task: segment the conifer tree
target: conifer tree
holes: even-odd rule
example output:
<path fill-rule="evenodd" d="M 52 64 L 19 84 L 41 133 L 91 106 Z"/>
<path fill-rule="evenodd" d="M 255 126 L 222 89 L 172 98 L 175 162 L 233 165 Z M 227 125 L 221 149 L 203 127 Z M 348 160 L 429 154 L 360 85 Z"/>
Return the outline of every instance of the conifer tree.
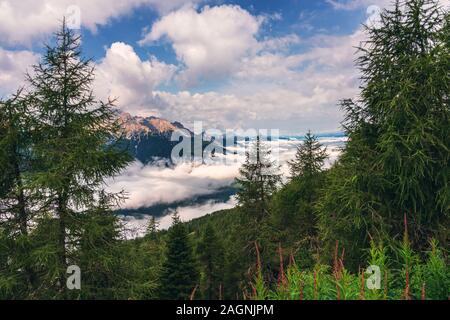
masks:
<path fill-rule="evenodd" d="M 302 144 L 298 146 L 296 151 L 295 158 L 288 162 L 290 168 L 291 178 L 303 176 L 311 176 L 321 171 L 323 167 L 325 159 L 328 157 L 326 151 L 319 142 L 316 136 L 311 133 L 311 131 L 308 131 Z"/>
<path fill-rule="evenodd" d="M 239 171 L 240 175 L 236 180 L 238 189 L 237 196 L 240 222 L 238 226 L 239 240 L 237 253 L 241 258 L 237 262 L 242 265 L 247 267 L 253 265 L 254 259 L 256 255 L 254 243 L 259 243 L 262 247 L 266 247 L 266 242 L 270 237 L 270 233 L 268 229 L 267 221 L 270 215 L 270 202 L 281 181 L 281 176 L 275 160 L 271 158 L 271 149 L 257 136 L 256 140 L 250 143 L 250 149 L 246 154 L 246 159 Z"/>
<path fill-rule="evenodd" d="M 238 185 L 237 198 L 239 204 L 244 210 L 246 214 L 252 221 L 257 222 L 261 221 L 264 217 L 268 216 L 269 210 L 269 202 L 272 195 L 276 190 L 281 181 L 281 177 L 278 171 L 275 161 L 270 158 L 271 154 L 270 148 L 264 144 L 258 135 L 256 140 L 252 145 L 250 151 L 246 153 L 246 159 L 239 171 L 240 175 L 236 180 Z"/>
<path fill-rule="evenodd" d="M 169 232 L 166 245 L 167 249 L 165 260 L 162 267 L 160 295 L 160 298 L 174 300 L 187 300 L 199 283 L 199 275 L 192 247 L 186 227 L 180 220 L 178 213 L 176 212 L 172 216 L 173 222 Z"/>
<path fill-rule="evenodd" d="M 331 172 L 326 194 L 321 202 L 322 230 L 332 244 L 337 239 L 344 239 L 347 252 L 360 255 L 356 247 L 368 246 L 367 233 L 388 240 L 402 235 L 402 221 L 405 211 L 411 221 L 410 238 L 415 248 L 421 248 L 427 243 L 427 239 L 434 236 L 445 242 L 448 237 L 446 230 L 449 220 L 448 212 L 450 197 L 448 182 L 448 172 L 450 156 L 450 112 L 449 105 L 450 83 L 450 50 L 448 22 L 449 13 L 440 8 L 437 1 L 425 0 L 395 1 L 392 8 L 382 12 L 379 24 L 367 27 L 366 32 L 368 39 L 361 47 L 358 66 L 361 71 L 362 88 L 360 101 L 343 100 L 342 105 L 347 115 L 343 125 L 349 136 L 349 141 L 340 163 Z"/>
<path fill-rule="evenodd" d="M 159 224 L 154 216 L 151 216 L 150 220 L 147 226 L 146 235 L 146 237 L 150 238 L 152 240 L 156 240 Z"/>
<path fill-rule="evenodd" d="M 2 246 L 3 252 L 8 262 L 7 265 L 0 266 L 0 277 L 15 279 L 15 283 L 23 287 L 19 291 L 13 290 L 16 298 L 26 297 L 36 284 L 36 278 L 31 257 L 32 244 L 29 235 L 31 221 L 38 213 L 36 202 L 39 197 L 38 193 L 30 191 L 30 186 L 33 182 L 32 173 L 35 165 L 32 152 L 32 145 L 34 136 L 33 127 L 33 115 L 27 106 L 26 95 L 20 90 L 9 99 L 5 101 L 0 101 L 0 169 L 2 173 L 0 177 L 0 227 L 3 233 L 3 241 Z M 5 282 L 0 280 L 0 284 L 5 284 Z M 0 291 L 4 288 L 0 285 Z M 10 287 L 14 286 L 9 282 Z"/>
<path fill-rule="evenodd" d="M 34 66 L 34 74 L 27 76 L 31 94 L 30 102 L 33 108 L 38 114 L 36 128 L 39 134 L 37 143 L 32 147 L 41 167 L 34 187 L 46 195 L 45 204 L 48 211 L 57 219 L 58 228 L 59 285 L 65 287 L 64 277 L 69 260 L 76 254 L 76 236 L 78 232 L 77 216 L 88 213 L 100 199 L 99 194 L 103 192 L 102 199 L 113 205 L 120 201 L 120 195 L 104 193 L 102 189 L 105 179 L 119 173 L 130 161 L 128 154 L 117 147 L 119 138 L 117 117 L 113 107 L 113 101 L 104 102 L 96 100 L 92 92 L 92 86 L 94 78 L 94 69 L 91 60 L 83 58 L 81 51 L 81 38 L 68 28 L 64 20 L 60 29 L 55 35 L 54 46 L 46 46 L 46 51 L 40 63 Z"/>
<path fill-rule="evenodd" d="M 319 142 L 316 136 L 308 130 L 303 143 L 298 146 L 294 159 L 288 162 L 291 174 L 291 179 L 280 191 L 275 194 L 271 203 L 271 224 L 276 231 L 273 237 L 275 249 L 279 243 L 287 250 L 291 252 L 296 252 L 299 260 L 303 266 L 311 266 L 313 263 L 313 255 L 318 251 L 318 234 L 317 225 L 318 219 L 315 204 L 319 197 L 320 191 L 324 184 L 324 174 L 323 169 L 324 161 L 327 156 L 326 150 Z"/>
<path fill-rule="evenodd" d="M 29 146 L 29 142 L 30 136 L 26 130 L 30 124 L 27 120 L 27 112 L 19 91 L 14 97 L 4 102 L 0 102 L 0 169 L 2 173 L 0 183 L 1 187 L 0 202 L 0 215 L 4 217 L 10 213 L 14 216 L 0 221 L 3 224 L 8 223 L 12 233 L 19 231 L 23 235 L 28 234 L 28 209 L 24 184 L 24 175 L 30 161 L 26 151 Z"/>
<path fill-rule="evenodd" d="M 211 300 L 215 300 L 219 299 L 221 286 L 223 286 L 224 276 L 224 265 L 225 261 L 224 252 L 224 248 L 220 240 L 217 235 L 215 228 L 210 224 L 208 224 L 201 238 L 197 248 L 199 259 L 202 265 L 203 276 L 204 278 L 202 290 L 206 299 Z"/>

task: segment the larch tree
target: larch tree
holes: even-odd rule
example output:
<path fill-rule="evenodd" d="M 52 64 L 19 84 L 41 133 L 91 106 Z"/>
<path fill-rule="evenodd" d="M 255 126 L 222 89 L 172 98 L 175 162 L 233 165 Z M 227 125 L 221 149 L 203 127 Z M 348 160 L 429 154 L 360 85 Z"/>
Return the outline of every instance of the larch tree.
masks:
<path fill-rule="evenodd" d="M 33 142 L 33 116 L 31 110 L 27 109 L 26 95 L 20 90 L 6 101 L 0 101 L 0 170 L 2 174 L 0 178 L 0 227 L 2 234 L 0 247 L 2 247 L 1 254 L 5 263 L 0 266 L 0 291 L 9 288 L 10 293 L 16 298 L 26 297 L 36 284 L 36 278 L 31 257 L 32 244 L 29 236 L 31 222 L 38 212 L 36 202 L 39 195 L 30 191 L 30 185 L 33 181 L 32 174 L 35 165 L 31 146 Z"/>
<path fill-rule="evenodd" d="M 347 114 L 343 125 L 350 139 L 340 161 L 333 169 L 325 194 L 321 201 L 322 232 L 329 240 L 330 248 L 336 239 L 342 239 L 348 252 L 355 255 L 355 265 L 361 248 L 368 246 L 368 235 L 387 241 L 401 237 L 403 230 L 403 218 L 406 213 L 409 222 L 410 239 L 416 249 L 422 249 L 430 237 L 435 237 L 444 242 L 448 239 L 449 208 L 450 196 L 448 183 L 450 154 L 450 110 L 449 106 L 450 86 L 450 71 L 449 13 L 434 0 L 395 1 L 392 6 L 381 13 L 379 23 L 366 27 L 367 41 L 362 43 L 357 64 L 361 72 L 361 92 L 359 101 L 344 100 L 342 105 Z"/>
<path fill-rule="evenodd" d="M 66 268 L 69 262 L 77 263 L 73 258 L 76 253 L 77 237 L 80 233 L 79 217 L 95 209 L 97 203 L 101 206 L 117 204 L 121 199 L 121 194 L 111 194 L 104 191 L 104 180 L 119 173 L 130 161 L 129 155 L 117 147 L 120 136 L 116 113 L 113 108 L 113 101 L 103 102 L 96 99 L 93 94 L 94 68 L 91 60 L 83 58 L 81 50 L 81 38 L 63 22 L 61 28 L 55 35 L 54 44 L 48 45 L 40 63 L 34 66 L 34 72 L 27 77 L 30 90 L 30 100 L 33 110 L 38 113 L 38 122 L 35 127 L 38 132 L 38 139 L 33 148 L 41 167 L 34 187 L 46 195 L 45 203 L 46 208 L 56 219 L 58 227 L 59 286 L 64 289 Z"/>

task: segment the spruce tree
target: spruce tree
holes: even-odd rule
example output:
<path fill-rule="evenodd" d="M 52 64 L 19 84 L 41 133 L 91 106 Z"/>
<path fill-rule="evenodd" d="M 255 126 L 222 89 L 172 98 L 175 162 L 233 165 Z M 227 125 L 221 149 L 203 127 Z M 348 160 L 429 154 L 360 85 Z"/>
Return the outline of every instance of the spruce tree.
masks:
<path fill-rule="evenodd" d="M 258 135 L 256 140 L 251 146 L 251 150 L 246 153 L 246 159 L 239 171 L 240 175 L 236 180 L 238 187 L 237 196 L 238 204 L 253 222 L 260 222 L 263 218 L 268 216 L 269 212 L 269 202 L 273 193 L 276 191 L 278 186 L 281 181 L 281 176 L 278 171 L 279 167 L 276 166 L 275 161 L 270 158 L 271 154 L 270 148 L 264 144 Z"/>
<path fill-rule="evenodd" d="M 319 142 L 316 136 L 311 133 L 311 131 L 308 131 L 302 144 L 298 146 L 296 151 L 295 158 L 288 162 L 290 168 L 291 178 L 303 176 L 311 176 L 321 171 L 323 167 L 325 159 L 327 158 L 327 154 L 326 149 Z"/>
<path fill-rule="evenodd" d="M 189 299 L 194 290 L 199 285 L 199 275 L 192 247 L 186 227 L 180 220 L 178 213 L 173 213 L 173 222 L 168 234 L 166 246 L 167 250 L 165 260 L 162 267 L 160 295 L 160 298 L 174 300 L 185 300 Z"/>
<path fill-rule="evenodd" d="M 156 240 L 159 224 L 154 216 L 151 216 L 150 220 L 147 226 L 146 234 L 145 236 L 151 240 Z"/>
<path fill-rule="evenodd" d="M 271 158 L 271 149 L 257 136 L 256 141 L 251 142 L 250 149 L 246 154 L 246 159 L 239 171 L 240 175 L 236 178 L 237 186 L 237 196 L 240 222 L 238 226 L 239 242 L 236 244 L 238 249 L 237 253 L 240 257 L 238 263 L 247 268 L 253 265 L 256 257 L 255 246 L 255 242 L 265 249 L 268 246 L 271 233 L 267 223 L 270 216 L 270 202 L 281 181 L 281 176 L 275 160 Z"/>
<path fill-rule="evenodd" d="M 113 107 L 113 101 L 104 102 L 96 100 L 92 92 L 94 69 L 92 62 L 82 56 L 80 36 L 68 28 L 63 20 L 61 28 L 55 35 L 53 46 L 47 46 L 41 62 L 34 66 L 34 74 L 27 76 L 31 94 L 30 102 L 33 108 L 38 114 L 36 128 L 39 135 L 33 149 L 42 167 L 34 187 L 46 195 L 45 204 L 47 209 L 56 219 L 58 226 L 59 285 L 64 289 L 66 268 L 69 262 L 76 263 L 74 257 L 77 253 L 78 216 L 89 213 L 103 194 L 102 199 L 108 199 L 108 205 L 115 205 L 120 199 L 120 195 L 106 194 L 103 190 L 105 179 L 119 173 L 130 161 L 129 155 L 117 147 L 119 136 L 117 117 Z"/>
<path fill-rule="evenodd" d="M 320 194 L 320 190 L 324 185 L 324 174 L 323 169 L 324 161 L 327 156 L 326 150 L 319 142 L 316 136 L 308 130 L 304 142 L 298 145 L 294 160 L 288 162 L 291 174 L 291 179 L 280 191 L 275 194 L 271 203 L 271 223 L 275 231 L 273 238 L 275 243 L 274 248 L 280 243 L 285 250 L 296 253 L 298 260 L 304 266 L 312 266 L 314 263 L 313 254 L 317 253 L 319 240 L 317 226 L 318 218 L 315 206 L 317 200 Z M 279 264 L 275 259 L 274 263 Z M 274 257 L 277 254 L 273 252 Z"/>
<path fill-rule="evenodd" d="M 203 277 L 204 279 L 202 289 L 205 298 L 209 300 L 216 300 L 220 298 L 220 292 L 224 279 L 224 271 L 225 265 L 224 248 L 220 240 L 217 235 L 215 228 L 210 224 L 208 224 L 201 238 L 197 248 L 199 259 L 202 265 Z"/>

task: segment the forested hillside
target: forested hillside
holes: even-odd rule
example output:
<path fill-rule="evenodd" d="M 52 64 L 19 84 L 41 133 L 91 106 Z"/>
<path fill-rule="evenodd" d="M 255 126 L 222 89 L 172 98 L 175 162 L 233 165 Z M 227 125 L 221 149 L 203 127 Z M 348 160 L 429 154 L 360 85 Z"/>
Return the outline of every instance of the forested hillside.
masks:
<path fill-rule="evenodd" d="M 82 58 L 80 38 L 63 24 L 44 56 L 17 94 L 0 104 L 0 299 L 364 299 L 448 299 L 450 290 L 450 270 L 448 260 L 450 197 L 450 14 L 431 0 L 407 0 L 382 13 L 379 24 L 365 28 L 367 41 L 358 48 L 356 66 L 360 73 L 360 96 L 356 99 L 343 98 L 340 104 L 346 115 L 342 125 L 349 140 L 338 161 L 330 169 L 323 169 L 326 153 L 315 135 L 309 131 L 290 163 L 290 174 L 285 184 L 267 145 L 257 137 L 236 180 L 238 205 L 235 209 L 215 213 L 184 224 L 175 212 L 170 230 L 159 231 L 156 218 L 151 220 L 145 238 L 124 240 L 122 224 L 113 212 L 125 195 L 106 193 L 104 181 L 122 171 L 132 160 L 125 148 L 113 101 L 101 102 L 94 97 L 91 88 L 95 73 L 90 60 Z M 66 287 L 67 267 L 77 265 L 81 271 L 81 290 L 70 290 Z M 377 274 L 380 286 L 366 287 L 366 279 Z M 373 272 L 365 273 L 370 265 Z"/>

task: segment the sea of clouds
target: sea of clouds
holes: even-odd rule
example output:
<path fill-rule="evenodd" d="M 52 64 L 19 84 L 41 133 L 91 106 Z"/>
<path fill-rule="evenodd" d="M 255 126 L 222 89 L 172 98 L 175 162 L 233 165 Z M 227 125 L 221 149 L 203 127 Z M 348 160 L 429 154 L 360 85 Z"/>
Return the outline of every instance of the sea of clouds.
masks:
<path fill-rule="evenodd" d="M 166 214 L 157 219 L 160 229 L 167 229 L 171 224 L 171 214 L 175 209 L 179 214 L 182 221 L 188 221 L 216 211 L 233 208 L 236 204 L 236 199 L 232 196 L 226 200 L 221 199 L 211 200 L 201 203 L 183 206 L 178 203 L 200 196 L 216 194 L 220 189 L 231 186 L 239 173 L 239 169 L 245 160 L 245 151 L 247 146 L 244 141 L 239 141 L 234 148 L 227 148 L 228 151 L 236 151 L 236 154 L 216 155 L 213 161 L 208 161 L 202 164 L 197 162 L 191 163 L 182 163 L 175 166 L 169 167 L 161 163 L 156 163 L 145 165 L 137 161 L 133 162 L 122 174 L 108 181 L 108 190 L 114 192 L 125 191 L 127 198 L 120 207 L 130 212 L 141 208 L 140 213 L 135 215 L 129 214 L 120 216 L 126 228 L 126 238 L 133 238 L 143 236 L 152 214 L 152 206 L 160 204 L 167 204 Z M 275 154 L 281 171 L 285 180 L 289 175 L 289 168 L 287 162 L 293 158 L 297 147 L 301 142 L 302 137 L 289 136 L 265 143 L 278 150 Z M 327 149 L 328 157 L 325 166 L 329 167 L 338 157 L 347 138 L 340 135 L 320 136 L 319 140 Z M 148 212 L 142 215 L 142 208 L 148 208 Z"/>

